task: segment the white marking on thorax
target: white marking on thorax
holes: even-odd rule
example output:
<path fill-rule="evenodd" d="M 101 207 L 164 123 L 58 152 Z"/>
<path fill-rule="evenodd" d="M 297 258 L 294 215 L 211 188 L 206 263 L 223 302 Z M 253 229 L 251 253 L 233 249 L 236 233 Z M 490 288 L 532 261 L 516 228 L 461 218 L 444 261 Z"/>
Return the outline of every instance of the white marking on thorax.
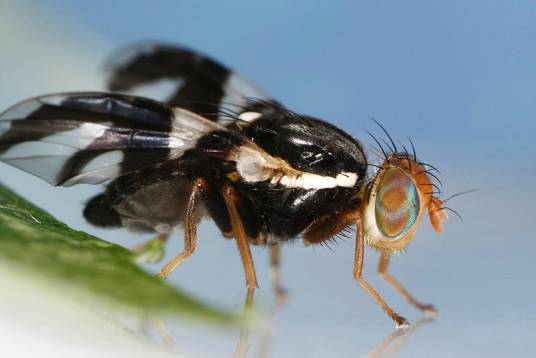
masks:
<path fill-rule="evenodd" d="M 342 172 L 338 174 L 337 174 L 336 178 L 337 186 L 346 187 L 353 187 L 358 179 L 358 175 L 356 173 L 346 172 Z"/>
<path fill-rule="evenodd" d="M 258 182 L 269 181 L 274 185 L 279 184 L 291 188 L 316 189 L 321 189 L 339 187 L 353 187 L 357 181 L 358 177 L 357 173 L 342 172 L 333 177 L 320 175 L 297 170 L 291 167 L 288 163 L 281 159 L 272 157 L 257 150 L 253 150 L 245 145 L 239 148 L 236 159 L 237 171 L 246 182 Z"/>
<path fill-rule="evenodd" d="M 251 122 L 257 119 L 262 116 L 262 114 L 258 112 L 244 112 L 238 116 L 239 119 L 246 122 Z"/>

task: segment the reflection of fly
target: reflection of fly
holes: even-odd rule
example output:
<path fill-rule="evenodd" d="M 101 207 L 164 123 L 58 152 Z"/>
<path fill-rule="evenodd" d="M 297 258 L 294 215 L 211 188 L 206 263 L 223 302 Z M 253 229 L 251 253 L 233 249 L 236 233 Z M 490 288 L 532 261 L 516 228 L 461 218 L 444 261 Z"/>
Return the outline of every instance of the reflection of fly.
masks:
<path fill-rule="evenodd" d="M 163 239 L 178 225 L 184 225 L 185 249 L 161 270 L 160 277 L 166 277 L 195 251 L 196 243 L 196 225 L 205 216 L 212 218 L 226 237 L 236 240 L 244 266 L 249 300 L 257 283 L 249 244 L 272 247 L 273 262 L 277 261 L 279 244 L 301 236 L 307 245 L 326 242 L 353 225 L 357 226 L 354 278 L 399 326 L 408 324 L 406 320 L 392 311 L 378 294 L 362 277 L 364 243 L 382 252 L 380 272 L 405 298 L 424 311 L 433 309 L 416 301 L 386 272 L 390 253 L 404 251 L 427 208 L 434 229 L 439 232 L 446 217 L 441 201 L 434 196 L 431 167 L 419 162 L 413 152 L 399 151 L 393 141 L 372 180 L 366 181 L 367 161 L 361 144 L 343 131 L 317 118 L 297 114 L 288 110 L 245 79 L 212 60 L 189 50 L 161 45 L 144 44 L 128 48 L 112 66 L 108 86 L 111 91 L 133 93 L 142 86 L 160 85 L 164 79 L 173 84 L 173 90 L 161 102 L 130 95 L 106 93 L 68 93 L 37 97 L 17 104 L 0 115 L 0 160 L 38 176 L 54 185 L 67 186 L 84 183 L 95 184 L 110 181 L 104 193 L 91 199 L 83 212 L 92 224 L 105 227 L 122 227 L 139 232 L 158 232 Z"/>

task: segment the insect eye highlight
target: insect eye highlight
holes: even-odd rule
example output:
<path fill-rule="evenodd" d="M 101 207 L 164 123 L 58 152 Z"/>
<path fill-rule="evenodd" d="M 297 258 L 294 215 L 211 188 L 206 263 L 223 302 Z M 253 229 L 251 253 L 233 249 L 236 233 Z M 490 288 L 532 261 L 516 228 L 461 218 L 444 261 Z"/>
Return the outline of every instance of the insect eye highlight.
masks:
<path fill-rule="evenodd" d="M 377 186 L 375 205 L 375 213 L 377 226 L 380 231 L 386 238 L 393 239 L 399 238 L 408 232 L 416 222 L 419 213 L 420 205 L 419 194 L 412 178 L 400 168 L 393 167 L 386 169 Z"/>

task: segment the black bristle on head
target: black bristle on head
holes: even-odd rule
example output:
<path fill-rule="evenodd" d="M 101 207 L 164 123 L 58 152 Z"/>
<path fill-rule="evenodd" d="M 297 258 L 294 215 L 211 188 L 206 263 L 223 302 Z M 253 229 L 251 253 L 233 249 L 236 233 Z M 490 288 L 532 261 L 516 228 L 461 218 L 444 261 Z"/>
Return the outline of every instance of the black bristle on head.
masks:
<path fill-rule="evenodd" d="M 438 182 L 441 186 L 443 185 L 441 181 L 436 175 L 429 171 L 427 171 L 427 174 L 434 178 L 434 179 L 438 181 Z"/>
<path fill-rule="evenodd" d="M 382 153 L 383 154 L 386 161 L 389 162 L 389 158 L 386 152 L 378 140 L 371 132 L 367 131 L 366 132 L 376 143 L 379 147 Z"/>
<path fill-rule="evenodd" d="M 409 136 L 408 139 L 412 148 L 413 157 L 414 161 L 417 161 L 417 157 L 414 144 L 413 143 L 413 142 Z"/>
<path fill-rule="evenodd" d="M 430 168 L 432 169 L 430 170 L 434 170 L 439 174 L 441 174 L 441 172 L 434 166 L 428 163 L 420 162 L 417 163 L 422 166 L 426 166 Z"/>
<path fill-rule="evenodd" d="M 371 117 L 369 118 L 374 121 L 382 130 L 387 136 L 389 140 L 392 145 L 392 152 L 398 152 L 396 145 L 391 136 L 388 132 L 384 127 L 384 126 L 380 124 L 377 120 Z"/>

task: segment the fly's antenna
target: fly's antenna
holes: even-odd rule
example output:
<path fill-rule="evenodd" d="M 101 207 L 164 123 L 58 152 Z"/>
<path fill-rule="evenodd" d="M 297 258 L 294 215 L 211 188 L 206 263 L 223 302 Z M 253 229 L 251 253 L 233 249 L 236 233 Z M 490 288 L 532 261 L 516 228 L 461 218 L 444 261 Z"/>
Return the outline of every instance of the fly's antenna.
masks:
<path fill-rule="evenodd" d="M 442 206 L 444 207 L 439 208 L 438 211 L 445 210 L 447 210 L 451 212 L 457 216 L 460 220 L 461 221 L 463 222 L 463 219 L 461 215 L 456 211 L 455 210 L 448 207 Z"/>

